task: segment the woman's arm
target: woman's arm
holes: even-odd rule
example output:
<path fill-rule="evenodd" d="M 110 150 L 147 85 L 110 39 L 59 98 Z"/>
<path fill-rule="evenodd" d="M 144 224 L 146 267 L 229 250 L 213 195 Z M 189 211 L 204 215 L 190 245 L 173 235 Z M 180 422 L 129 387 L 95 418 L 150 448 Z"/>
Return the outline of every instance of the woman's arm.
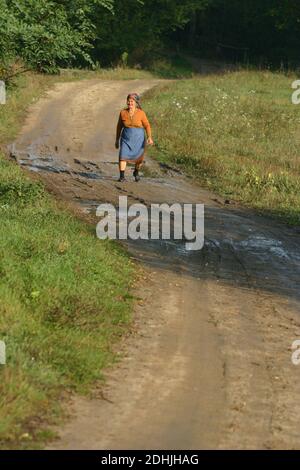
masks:
<path fill-rule="evenodd" d="M 121 118 L 121 113 L 120 113 L 117 125 L 116 132 L 116 139 L 115 146 L 118 150 L 119 146 L 119 143 L 121 132 L 124 126 L 123 125 L 122 116 Z"/>
<path fill-rule="evenodd" d="M 147 136 L 147 142 L 150 146 L 151 145 L 153 144 L 152 135 L 151 127 L 147 117 L 144 111 L 143 110 L 142 121 L 143 127 L 145 128 Z"/>

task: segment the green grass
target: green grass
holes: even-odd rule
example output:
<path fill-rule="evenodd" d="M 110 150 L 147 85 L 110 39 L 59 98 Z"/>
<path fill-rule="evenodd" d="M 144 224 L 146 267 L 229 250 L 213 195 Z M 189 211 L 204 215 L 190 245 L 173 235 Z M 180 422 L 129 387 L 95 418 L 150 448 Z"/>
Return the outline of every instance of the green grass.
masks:
<path fill-rule="evenodd" d="M 137 69 L 136 68 L 124 67 L 118 66 L 120 67 L 116 67 L 108 69 L 99 69 L 95 71 L 91 71 L 82 69 L 71 69 L 61 70 L 61 75 L 60 80 L 70 80 L 94 79 L 96 78 L 106 80 L 123 80 L 146 79 L 150 79 L 155 77 L 151 70 Z"/>
<path fill-rule="evenodd" d="M 145 104 L 153 125 L 153 133 L 158 146 L 152 152 L 155 157 L 161 161 L 180 167 L 207 187 L 228 198 L 234 199 L 248 206 L 281 219 L 292 224 L 300 224 L 300 150 L 299 107 L 291 103 L 291 83 L 296 77 L 270 72 L 240 71 L 230 73 L 196 78 L 174 82 L 149 92 Z"/>
<path fill-rule="evenodd" d="M 52 436 L 46 425 L 60 419 L 64 403 L 61 398 L 71 391 L 87 393 L 94 382 L 102 379 L 102 370 L 116 359 L 115 346 L 116 342 L 130 326 L 133 299 L 131 289 L 134 278 L 134 266 L 126 253 L 113 242 L 97 240 L 94 228 L 78 220 L 50 197 L 45 191 L 41 183 L 29 179 L 19 167 L 0 154 L 0 218 L 1 222 L 0 247 L 0 339 L 5 341 L 7 349 L 7 364 L 0 367 L 0 448 L 36 448 Z M 27 106 L 38 98 L 58 78 L 30 74 L 18 78 L 15 87 L 9 89 L 7 105 L 0 107 L 0 132 L 2 145 L 12 140 L 18 131 L 26 113 Z M 68 72 L 60 80 L 79 78 L 75 73 Z M 98 75 L 87 74 L 91 78 Z"/>
<path fill-rule="evenodd" d="M 176 79 L 191 78 L 194 74 L 193 69 L 190 63 L 185 58 L 175 54 L 169 54 L 167 57 L 166 54 L 162 54 L 154 59 L 151 64 L 149 68 L 150 72 L 155 76 L 165 79 Z"/>

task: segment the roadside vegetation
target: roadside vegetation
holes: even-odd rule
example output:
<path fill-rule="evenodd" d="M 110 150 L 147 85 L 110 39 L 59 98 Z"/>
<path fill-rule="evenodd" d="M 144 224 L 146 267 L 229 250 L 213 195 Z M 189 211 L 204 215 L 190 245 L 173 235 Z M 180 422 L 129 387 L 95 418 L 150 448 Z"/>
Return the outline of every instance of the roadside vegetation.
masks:
<path fill-rule="evenodd" d="M 169 83 L 162 88 L 151 91 L 147 94 L 146 107 L 154 127 L 153 133 L 157 144 L 152 153 L 159 161 L 167 163 L 182 169 L 204 185 L 228 199 L 233 199 L 267 214 L 271 214 L 291 224 L 300 224 L 300 156 L 299 107 L 291 103 L 292 84 L 296 76 L 266 71 L 240 71 L 219 75 L 201 77 Z"/>
<path fill-rule="evenodd" d="M 87 393 L 91 385 L 102 379 L 102 370 L 116 359 L 114 344 L 130 327 L 133 299 L 130 288 L 134 280 L 134 266 L 126 253 L 113 242 L 97 240 L 94 227 L 78 220 L 46 193 L 41 183 L 31 179 L 16 165 L 7 159 L 2 151 L 0 155 L 0 218 L 1 222 L 0 243 L 0 340 L 5 341 L 7 350 L 7 364 L 0 367 L 0 448 L 34 448 L 51 435 L 45 428 L 45 422 L 53 422 L 62 416 L 63 397 L 70 391 Z M 1 146 L 12 141 L 22 124 L 28 105 L 37 99 L 58 78 L 34 74 L 18 76 L 16 85 L 8 90 L 7 104 L 0 107 L 0 124 Z M 61 79 L 79 78 L 76 72 L 66 72 Z M 120 75 L 118 71 L 106 72 L 106 78 Z"/>

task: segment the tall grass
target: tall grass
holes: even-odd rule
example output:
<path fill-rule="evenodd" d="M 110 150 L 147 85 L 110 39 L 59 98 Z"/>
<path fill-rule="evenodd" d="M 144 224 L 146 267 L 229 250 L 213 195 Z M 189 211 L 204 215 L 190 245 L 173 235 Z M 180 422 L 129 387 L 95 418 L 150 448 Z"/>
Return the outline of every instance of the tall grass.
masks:
<path fill-rule="evenodd" d="M 295 77 L 271 72 L 240 71 L 215 76 L 199 77 L 168 84 L 162 88 L 148 93 L 146 106 L 153 124 L 157 148 L 154 153 L 159 160 L 168 162 L 183 168 L 188 173 L 198 179 L 203 184 L 224 196 L 242 202 L 248 206 L 276 216 L 290 223 L 300 224 L 300 149 L 299 108 L 291 103 L 291 84 Z"/>
<path fill-rule="evenodd" d="M 98 240 L 95 235 L 95 228 L 79 221 L 55 202 L 45 191 L 42 184 L 28 179 L 18 166 L 10 162 L 0 152 L 0 218 L 1 222 L 0 243 L 0 340 L 5 341 L 7 352 L 7 364 L 0 366 L 0 448 L 35 448 L 50 435 L 45 424 L 59 419 L 64 405 L 63 396 L 72 390 L 85 394 L 94 382 L 102 379 L 102 372 L 115 358 L 114 343 L 127 330 L 131 320 L 132 302 L 131 287 L 134 280 L 134 266 L 126 253 L 113 242 Z M 40 96 L 58 78 L 31 74 L 19 78 L 14 87 L 9 88 L 7 104 L 0 108 L 0 132 L 2 145 L 12 140 L 19 129 L 29 104 Z M 74 78 L 72 73 L 67 73 L 68 78 Z"/>

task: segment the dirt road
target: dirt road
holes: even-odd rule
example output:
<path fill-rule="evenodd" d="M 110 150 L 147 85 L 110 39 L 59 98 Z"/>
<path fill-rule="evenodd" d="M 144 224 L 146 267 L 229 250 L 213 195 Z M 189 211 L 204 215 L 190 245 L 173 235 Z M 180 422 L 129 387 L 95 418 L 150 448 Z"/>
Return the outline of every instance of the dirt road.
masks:
<path fill-rule="evenodd" d="M 199 252 L 186 252 L 183 242 L 143 242 L 127 243 L 132 256 L 140 261 L 145 271 L 145 279 L 137 292 L 142 299 L 136 307 L 135 332 L 123 344 L 124 357 L 119 365 L 107 373 L 107 383 L 104 390 L 105 399 L 74 397 L 69 420 L 59 432 L 60 438 L 50 448 L 63 449 L 119 449 L 300 448 L 300 368 L 291 363 L 291 344 L 300 337 L 299 294 L 300 265 L 299 232 L 231 205 L 227 207 L 222 199 L 204 190 L 184 176 L 148 160 L 146 175 L 140 183 L 135 183 L 129 174 L 126 184 L 118 183 L 117 159 L 114 142 L 116 120 L 127 93 L 133 90 L 141 93 L 159 83 L 152 81 L 108 81 L 93 80 L 59 85 L 31 109 L 26 125 L 12 149 L 12 156 L 23 166 L 37 173 L 58 196 L 77 205 L 83 212 L 93 214 L 99 202 L 107 201 L 116 203 L 119 195 L 127 195 L 130 202 L 189 202 L 205 204 L 205 247 Z"/>

